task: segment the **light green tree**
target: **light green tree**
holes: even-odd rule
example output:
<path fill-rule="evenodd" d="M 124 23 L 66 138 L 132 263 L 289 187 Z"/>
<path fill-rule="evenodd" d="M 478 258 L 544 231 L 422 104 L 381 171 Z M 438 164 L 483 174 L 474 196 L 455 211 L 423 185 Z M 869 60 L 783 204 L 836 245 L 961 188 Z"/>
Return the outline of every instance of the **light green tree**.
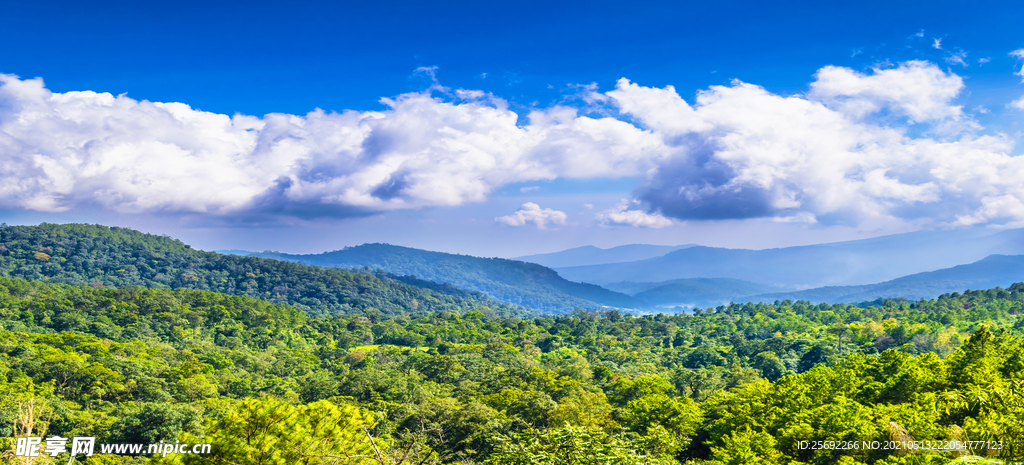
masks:
<path fill-rule="evenodd" d="M 656 455 L 644 450 L 645 441 L 630 441 L 615 435 L 610 435 L 600 430 L 569 426 L 567 427 L 542 430 L 531 429 L 520 433 L 514 433 L 511 438 L 499 438 L 497 447 L 483 465 L 667 465 L 677 463 L 671 458 Z"/>
<path fill-rule="evenodd" d="M 208 443 L 212 445 L 212 453 L 205 455 L 168 455 L 163 463 L 254 465 L 339 465 L 386 464 L 384 455 L 367 431 L 373 423 L 371 415 L 353 406 L 336 404 L 325 400 L 297 406 L 270 399 L 245 399 L 237 408 L 211 427 L 207 435 L 199 437 L 184 436 L 183 440 L 193 443 Z"/>

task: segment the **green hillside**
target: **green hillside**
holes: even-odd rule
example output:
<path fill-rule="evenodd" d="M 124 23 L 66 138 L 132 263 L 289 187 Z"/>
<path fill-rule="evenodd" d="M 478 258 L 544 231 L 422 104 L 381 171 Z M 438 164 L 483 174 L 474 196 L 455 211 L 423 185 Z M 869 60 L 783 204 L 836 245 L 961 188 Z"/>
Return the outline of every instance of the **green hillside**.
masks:
<path fill-rule="evenodd" d="M 0 275 L 47 282 L 105 287 L 138 286 L 169 289 L 180 288 L 215 291 L 293 305 L 315 316 L 351 313 L 373 308 L 390 315 L 420 311 L 469 311 L 485 305 L 496 311 L 508 313 L 522 311 L 514 306 L 497 302 L 481 294 L 387 274 L 329 269 L 276 260 L 199 251 L 175 239 L 147 234 L 124 228 L 77 224 L 44 224 L 37 226 L 0 226 Z"/>
<path fill-rule="evenodd" d="M 605 307 L 636 308 L 645 305 L 628 296 L 595 285 L 567 281 L 552 269 L 532 263 L 498 258 L 486 258 L 429 251 L 380 243 L 363 245 L 326 253 L 298 255 L 269 252 L 254 254 L 262 257 L 293 261 L 320 266 L 350 268 L 366 267 L 400 275 L 410 275 L 422 279 L 482 292 L 500 300 L 530 307 L 542 311 L 565 312 L 577 309 L 592 309 Z"/>
<path fill-rule="evenodd" d="M 12 451 L 15 436 L 92 436 L 99 443 L 210 443 L 210 455 L 127 456 L 98 452 L 85 462 L 113 465 L 174 464 L 508 465 L 591 464 L 619 465 L 862 464 L 866 465 L 984 463 L 1023 461 L 1024 421 L 1024 286 L 958 293 L 918 302 L 890 301 L 868 308 L 786 301 L 775 304 L 740 304 L 702 310 L 693 315 L 635 317 L 614 312 L 587 312 L 523 319 L 479 312 L 386 316 L 373 311 L 314 319 L 295 307 L 213 292 L 132 287 L 105 289 L 0 278 L 0 449 Z M 959 447 L 827 447 L 838 442 L 861 445 L 896 441 L 922 444 L 959 441 Z M 63 451 L 55 461 L 66 464 L 71 458 Z"/>

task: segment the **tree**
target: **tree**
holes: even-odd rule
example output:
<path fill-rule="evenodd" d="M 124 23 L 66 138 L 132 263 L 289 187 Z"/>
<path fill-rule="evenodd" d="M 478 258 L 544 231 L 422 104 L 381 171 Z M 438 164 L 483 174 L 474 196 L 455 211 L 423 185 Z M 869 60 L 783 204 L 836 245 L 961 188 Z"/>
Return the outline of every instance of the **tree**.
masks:
<path fill-rule="evenodd" d="M 569 427 L 541 430 L 532 429 L 519 433 L 513 433 L 512 437 L 498 438 L 498 446 L 488 459 L 484 461 L 484 465 L 646 465 L 669 464 L 675 462 L 669 458 L 656 456 L 643 450 L 642 444 L 628 441 L 617 435 L 610 435 L 599 430 L 568 426 Z"/>
<path fill-rule="evenodd" d="M 746 427 L 735 432 L 724 438 L 724 447 L 711 447 L 715 459 L 712 463 L 716 465 L 771 465 L 783 462 L 783 454 L 775 448 L 776 441 L 771 435 L 765 432 L 759 432 Z"/>
<path fill-rule="evenodd" d="M 787 370 L 783 361 L 773 352 L 769 351 L 761 352 L 754 356 L 751 366 L 759 370 L 764 378 L 774 382 L 786 374 Z"/>
<path fill-rule="evenodd" d="M 201 413 L 189 405 L 160 402 L 143 404 L 131 410 L 114 424 L 111 429 L 120 433 L 118 437 L 112 438 L 112 442 L 125 443 L 156 443 L 162 441 L 173 442 L 182 432 L 197 432 L 201 427 Z"/>
<path fill-rule="evenodd" d="M 374 464 L 387 465 L 380 449 L 368 432 L 373 422 L 370 414 L 350 405 L 340 405 L 324 400 L 305 405 L 296 406 L 272 399 L 246 399 L 231 412 L 210 428 L 210 433 L 203 437 L 184 437 L 190 443 L 208 443 L 212 445 L 212 455 L 171 455 L 166 457 L 171 464 L 178 460 L 185 464 L 277 465 L 343 465 Z"/>

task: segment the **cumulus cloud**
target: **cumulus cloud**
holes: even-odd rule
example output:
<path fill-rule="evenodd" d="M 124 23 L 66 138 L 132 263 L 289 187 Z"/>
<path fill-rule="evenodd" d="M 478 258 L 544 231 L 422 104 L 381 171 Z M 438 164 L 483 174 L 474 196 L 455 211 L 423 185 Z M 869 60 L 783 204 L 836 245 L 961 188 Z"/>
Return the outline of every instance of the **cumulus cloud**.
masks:
<path fill-rule="evenodd" d="M 1005 136 L 973 136 L 976 125 L 953 101 L 964 86 L 961 78 L 928 63 L 916 61 L 867 74 L 836 67 L 823 67 L 806 96 L 781 96 L 739 81 L 698 93 L 695 106 L 688 106 L 672 88 L 644 88 L 624 80 L 608 94 L 625 113 L 656 132 L 676 151 L 645 176 L 644 183 L 634 194 L 652 212 L 679 219 L 716 219 L 770 217 L 780 220 L 854 224 L 870 219 L 895 219 L 952 224 L 998 223 L 1022 224 L 1010 199 L 1024 199 L 1024 160 L 1009 155 L 1013 145 Z M 907 130 L 910 124 L 925 124 L 925 131 L 942 136 L 911 138 Z"/>
<path fill-rule="evenodd" d="M 608 93 L 586 86 L 585 105 L 602 108 L 602 117 L 586 116 L 568 104 L 535 109 L 520 119 L 501 98 L 476 90 L 449 90 L 440 86 L 383 100 L 385 111 L 311 112 L 305 115 L 229 116 L 195 110 L 184 104 L 151 102 L 93 92 L 52 93 L 38 80 L 0 74 L 0 206 L 58 212 L 91 204 L 121 212 L 195 212 L 210 215 L 284 215 L 305 217 L 350 215 L 481 202 L 501 185 L 567 178 L 635 177 L 641 180 L 630 201 L 598 215 L 601 223 L 656 227 L 678 220 L 768 217 L 778 221 L 856 224 L 868 220 L 897 220 L 938 225 L 987 224 L 1024 225 L 1024 157 L 1012 157 L 1013 141 L 1005 135 L 983 135 L 980 126 L 955 101 L 964 89 L 963 79 L 928 62 L 912 61 L 864 72 L 829 65 L 817 71 L 806 95 L 779 95 L 742 80 L 700 91 L 690 103 L 672 87 L 645 87 L 622 78 Z M 497 219 L 500 224 L 564 225 L 564 213 L 526 203 L 517 213 Z"/>
<path fill-rule="evenodd" d="M 0 204 L 42 211 L 62 211 L 84 204 L 95 204 L 120 212 L 195 212 L 225 215 L 267 213 L 300 216 L 346 215 L 483 201 L 494 188 L 508 183 L 569 177 L 614 177 L 635 175 L 651 167 L 650 151 L 661 146 L 655 135 L 615 118 L 595 119 L 577 115 L 575 108 L 557 107 L 533 111 L 524 125 L 504 101 L 478 91 L 456 91 L 457 104 L 424 91 L 381 100 L 389 109 L 379 111 L 330 113 L 319 110 L 303 115 L 229 116 L 195 110 L 184 104 L 141 101 L 105 93 L 85 92 L 52 93 L 37 79 L 22 80 L 10 75 L 0 75 L 0 151 L 6 161 L 0 169 Z"/>
<path fill-rule="evenodd" d="M 962 107 L 950 105 L 950 101 L 960 93 L 964 85 L 961 77 L 944 72 L 933 64 L 923 61 L 910 61 L 889 69 L 876 69 L 869 75 L 846 68 L 827 66 L 818 71 L 807 100 L 820 102 L 848 117 L 859 119 L 884 109 L 896 115 L 908 117 L 913 122 L 920 122 L 961 119 Z"/>
<path fill-rule="evenodd" d="M 598 213 L 595 217 L 600 224 L 608 226 L 617 225 L 626 225 L 635 227 L 652 228 L 661 228 L 673 225 L 673 221 L 657 213 L 649 213 L 640 208 L 640 202 L 635 200 L 631 202 L 625 199 L 615 207 Z"/>
<path fill-rule="evenodd" d="M 510 215 L 495 218 L 495 221 L 509 226 L 523 226 L 529 223 L 533 223 L 538 229 L 545 229 L 550 225 L 565 225 L 567 220 L 566 213 L 548 208 L 542 208 L 538 205 L 531 202 L 527 202 L 522 205 L 519 210 Z"/>

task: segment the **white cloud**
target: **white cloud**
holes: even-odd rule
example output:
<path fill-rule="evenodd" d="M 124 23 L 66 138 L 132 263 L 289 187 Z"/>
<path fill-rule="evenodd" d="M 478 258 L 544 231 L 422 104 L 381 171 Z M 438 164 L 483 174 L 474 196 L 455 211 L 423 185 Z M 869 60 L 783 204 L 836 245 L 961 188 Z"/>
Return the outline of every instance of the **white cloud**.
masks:
<path fill-rule="evenodd" d="M 625 199 L 615 207 L 598 213 L 595 217 L 600 224 L 608 226 L 613 225 L 626 225 L 635 227 L 654 228 L 661 228 L 673 225 L 672 220 L 657 213 L 649 213 L 641 209 L 634 208 L 640 206 L 640 201 L 635 201 L 631 202 Z"/>
<path fill-rule="evenodd" d="M 603 223 L 658 227 L 679 220 L 766 217 L 781 221 L 858 224 L 867 221 L 908 221 L 917 224 L 1024 224 L 1024 215 L 1015 202 L 1024 202 L 1024 157 L 1012 157 L 1013 141 L 1004 135 L 981 135 L 981 127 L 955 101 L 965 87 L 962 78 L 931 63 L 912 61 L 864 73 L 831 65 L 818 70 L 807 94 L 782 96 L 741 80 L 701 91 L 688 103 L 673 87 L 647 88 L 623 79 L 608 93 L 587 87 L 584 100 L 615 117 L 581 117 L 579 109 L 564 105 L 533 109 L 524 120 L 508 109 L 508 103 L 482 91 L 442 89 L 405 94 L 383 101 L 386 111 L 328 113 L 318 110 L 305 115 L 228 116 L 195 110 L 181 103 L 157 103 L 93 92 L 51 93 L 41 81 L 0 74 L 0 206 L 57 212 L 89 204 L 120 212 L 194 212 L 216 215 L 336 216 L 483 202 L 500 185 L 566 178 L 581 179 L 631 177 L 642 179 L 632 202 L 599 214 Z M 529 205 L 497 221 L 546 226 L 564 224 L 564 213 Z M 1011 104 L 1024 110 L 1024 98 Z"/>
<path fill-rule="evenodd" d="M 810 224 L 817 223 L 817 218 L 812 214 L 808 212 L 800 212 L 791 216 L 786 216 L 774 217 L 772 221 L 783 223 L 808 223 Z"/>
<path fill-rule="evenodd" d="M 540 190 L 540 186 L 529 186 L 527 187 L 523 187 L 518 190 L 522 193 L 526 193 Z"/>
<path fill-rule="evenodd" d="M 1022 96 L 1022 97 L 1009 103 L 1008 106 L 1012 107 L 1017 109 L 1024 110 L 1024 96 Z"/>
<path fill-rule="evenodd" d="M 557 107 L 533 111 L 524 125 L 504 101 L 477 91 L 459 91 L 460 104 L 445 101 L 425 91 L 382 100 L 389 108 L 383 111 L 329 113 L 317 110 L 305 115 L 229 116 L 195 110 L 181 103 L 156 103 L 103 93 L 85 92 L 51 93 L 39 79 L 22 80 L 10 75 L 0 75 L 0 151 L 6 161 L 0 169 L 0 206 L 59 212 L 90 203 L 121 212 L 195 212 L 228 215 L 270 214 L 304 216 L 347 215 L 484 201 L 494 188 L 508 183 L 559 178 L 634 176 L 652 167 L 650 151 L 660 148 L 658 137 L 615 118 L 596 119 L 578 116 L 573 108 Z M 417 70 L 433 78 L 433 67 Z"/>
<path fill-rule="evenodd" d="M 984 58 L 980 58 L 977 60 L 980 66 L 981 65 L 991 62 L 991 58 L 989 57 L 982 57 Z"/>
<path fill-rule="evenodd" d="M 962 78 L 944 72 L 935 65 L 922 61 L 910 61 L 889 69 L 874 69 L 870 76 L 844 67 L 826 66 L 818 71 L 808 96 L 812 100 L 821 102 L 847 116 L 859 119 L 884 109 L 901 116 L 909 117 L 913 122 L 944 120 L 961 120 L 962 108 L 948 104 L 960 93 L 964 86 Z"/>
<path fill-rule="evenodd" d="M 932 45 L 933 48 L 941 50 L 942 48 L 941 43 L 941 39 L 937 38 L 934 38 L 934 41 Z"/>
<path fill-rule="evenodd" d="M 495 218 L 495 221 L 510 226 L 523 226 L 529 223 L 534 223 L 538 229 L 545 229 L 550 225 L 565 225 L 567 220 L 566 213 L 548 208 L 542 208 L 538 205 L 531 202 L 526 202 L 519 209 L 511 215 Z"/>
<path fill-rule="evenodd" d="M 1024 59 L 1024 49 L 1019 49 L 1011 52 L 1010 51 L 1010 55 L 1019 59 Z M 1024 81 L 1024 65 L 1021 69 L 1013 74 L 1015 74 L 1022 77 L 1022 81 Z"/>
<path fill-rule="evenodd" d="M 974 136 L 977 124 L 953 102 L 964 86 L 961 78 L 926 62 L 910 62 L 866 75 L 844 68 L 824 67 L 806 96 L 779 96 L 754 85 L 736 81 L 730 86 L 715 86 L 699 93 L 694 106 L 687 105 L 672 88 L 645 88 L 621 80 L 616 90 L 607 93 L 623 112 L 661 136 L 674 153 L 658 162 L 657 168 L 647 173 L 635 194 L 648 211 L 679 219 L 715 219 L 769 217 L 787 221 L 815 221 L 827 224 L 898 220 L 934 224 L 962 224 L 966 221 L 1024 225 L 1024 214 L 1015 217 L 1016 209 L 992 205 L 1009 205 L 1004 196 L 1024 200 L 1024 158 L 1010 156 L 1014 143 L 1004 136 Z M 924 131 L 940 137 L 908 136 L 908 124 L 922 124 Z"/>
<path fill-rule="evenodd" d="M 966 60 L 967 52 L 960 50 L 955 53 L 952 53 L 944 59 L 947 63 L 952 64 L 960 65 L 964 67 L 969 66 Z"/>

